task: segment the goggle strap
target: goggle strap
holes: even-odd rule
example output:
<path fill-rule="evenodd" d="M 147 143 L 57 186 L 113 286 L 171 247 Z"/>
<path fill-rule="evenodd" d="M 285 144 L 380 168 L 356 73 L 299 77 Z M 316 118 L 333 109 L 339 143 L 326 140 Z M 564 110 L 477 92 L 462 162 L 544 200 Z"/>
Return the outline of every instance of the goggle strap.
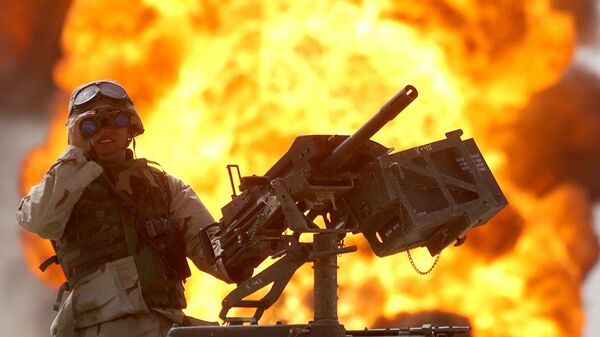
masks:
<path fill-rule="evenodd" d="M 105 98 L 109 100 L 120 101 L 127 102 L 125 103 L 133 104 L 127 93 L 123 87 L 115 83 L 107 82 L 94 82 L 82 88 L 74 95 L 72 99 L 73 105 L 73 110 L 95 100 L 100 96 Z M 78 103 L 77 102 L 81 96 L 85 93 L 89 93 L 89 90 L 93 90 L 92 87 L 95 88 L 94 93 L 90 97 L 86 99 L 82 102 Z M 111 90 L 111 87 L 113 87 L 112 89 L 116 88 L 116 90 Z"/>

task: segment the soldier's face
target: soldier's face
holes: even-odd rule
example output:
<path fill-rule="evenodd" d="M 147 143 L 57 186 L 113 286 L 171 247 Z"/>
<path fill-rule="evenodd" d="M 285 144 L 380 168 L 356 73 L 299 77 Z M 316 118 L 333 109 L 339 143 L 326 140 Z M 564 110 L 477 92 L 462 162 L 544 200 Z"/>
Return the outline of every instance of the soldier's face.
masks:
<path fill-rule="evenodd" d="M 118 128 L 111 125 L 105 125 L 100 129 L 98 133 L 91 137 L 90 141 L 97 155 L 102 156 L 111 155 L 120 151 L 124 151 L 127 145 L 128 139 L 128 128 L 126 127 Z"/>

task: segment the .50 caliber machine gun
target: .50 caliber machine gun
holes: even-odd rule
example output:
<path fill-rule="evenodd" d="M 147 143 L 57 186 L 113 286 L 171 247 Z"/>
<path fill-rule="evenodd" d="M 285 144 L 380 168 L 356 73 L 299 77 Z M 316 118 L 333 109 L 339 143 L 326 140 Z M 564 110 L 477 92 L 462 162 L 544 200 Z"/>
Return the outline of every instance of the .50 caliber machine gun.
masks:
<path fill-rule="evenodd" d="M 343 246 L 343 237 L 350 233 L 363 233 L 376 255 L 383 257 L 418 247 L 427 247 L 432 257 L 452 243 L 462 243 L 468 230 L 487 221 L 505 206 L 507 202 L 473 139 L 461 140 L 462 130 L 446 133 L 446 139 L 396 153 L 369 138 L 395 117 L 417 97 L 417 90 L 408 84 L 382 107 L 379 112 L 351 136 L 327 135 L 298 136 L 286 154 L 262 176 L 241 177 L 237 166 L 241 194 L 237 194 L 233 184 L 232 167 L 228 167 L 233 190 L 232 201 L 222 208 L 223 216 L 219 223 L 219 242 L 223 252 L 216 258 L 206 232 L 201 235 L 205 256 L 213 259 L 220 258 L 228 270 L 256 267 L 269 256 L 280 259 L 258 274 L 242 282 L 224 299 L 220 317 L 228 326 L 194 327 L 175 327 L 169 332 L 170 337 L 212 336 L 217 337 L 289 337 L 293 336 L 328 337 L 359 336 L 449 336 L 470 331 L 468 327 L 443 327 L 425 326 L 418 328 L 369 330 L 353 331 L 344 329 L 337 318 L 337 255 L 356 251 L 356 247 Z M 314 262 L 314 322 L 302 325 L 257 325 L 261 316 L 279 297 L 296 270 L 306 262 Z M 227 315 L 231 308 L 254 308 L 252 317 L 232 317 Z M 270 290 L 259 301 L 245 298 L 270 285 Z M 300 242 L 301 233 L 313 233 L 313 242 Z M 318 225 L 317 217 L 322 219 L 322 225 Z"/>

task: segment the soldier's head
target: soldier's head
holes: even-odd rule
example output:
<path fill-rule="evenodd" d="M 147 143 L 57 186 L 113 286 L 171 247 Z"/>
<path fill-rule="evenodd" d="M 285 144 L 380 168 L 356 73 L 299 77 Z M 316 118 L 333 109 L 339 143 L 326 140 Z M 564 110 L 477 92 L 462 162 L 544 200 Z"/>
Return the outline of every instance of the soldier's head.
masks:
<path fill-rule="evenodd" d="M 68 113 L 68 124 L 71 125 L 79 115 L 86 114 L 79 122 L 79 130 L 82 136 L 88 140 L 94 151 L 100 154 L 126 148 L 133 138 L 144 132 L 143 124 L 132 101 L 123 87 L 113 80 L 98 80 L 81 85 L 73 91 L 69 102 Z"/>
<path fill-rule="evenodd" d="M 143 125 L 138 113 L 132 101 L 123 87 L 115 81 L 111 80 L 99 80 L 86 83 L 73 90 L 69 103 L 68 111 L 69 113 L 68 117 L 69 121 L 73 120 L 80 114 L 91 110 L 95 110 L 100 113 L 104 112 L 121 111 L 128 113 L 130 117 L 130 121 L 128 128 L 132 137 L 142 134 L 144 131 Z M 96 130 L 90 129 L 92 133 Z"/>

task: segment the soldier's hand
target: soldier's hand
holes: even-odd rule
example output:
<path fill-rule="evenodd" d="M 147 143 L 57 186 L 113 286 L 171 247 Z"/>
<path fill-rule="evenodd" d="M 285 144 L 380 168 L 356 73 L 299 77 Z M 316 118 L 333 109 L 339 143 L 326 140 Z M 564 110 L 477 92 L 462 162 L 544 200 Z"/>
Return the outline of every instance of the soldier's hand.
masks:
<path fill-rule="evenodd" d="M 68 126 L 68 144 L 82 148 L 87 153 L 90 149 L 90 143 L 88 139 L 81 134 L 80 129 L 80 125 L 81 121 L 87 117 L 92 116 L 96 114 L 96 110 L 91 110 L 80 114 L 74 119 L 69 121 Z"/>

